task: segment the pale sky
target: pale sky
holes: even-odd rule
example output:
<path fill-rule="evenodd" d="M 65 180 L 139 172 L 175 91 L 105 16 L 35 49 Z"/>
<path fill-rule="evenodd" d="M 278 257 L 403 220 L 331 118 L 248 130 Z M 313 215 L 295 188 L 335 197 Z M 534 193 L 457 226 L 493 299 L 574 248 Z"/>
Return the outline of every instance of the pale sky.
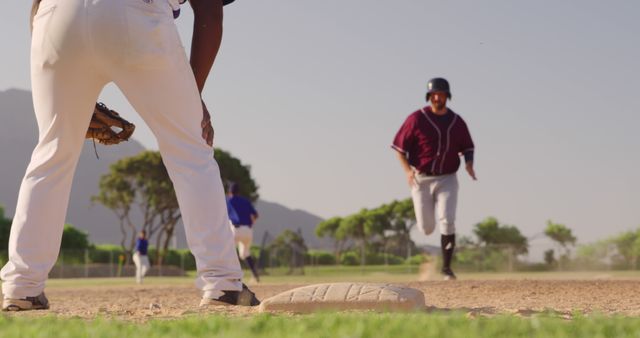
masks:
<path fill-rule="evenodd" d="M 583 244 L 639 227 L 640 145 L 636 130 L 640 120 L 640 43 L 640 1 L 619 1 L 476 1 L 378 0 L 320 1 L 290 0 L 268 1 L 238 0 L 225 8 L 225 35 L 222 49 L 203 96 L 213 112 L 217 144 L 251 166 L 263 199 L 302 209 L 326 218 L 345 215 L 410 195 L 405 179 L 390 144 L 397 129 L 410 113 L 426 104 L 423 99 L 427 80 L 438 75 L 450 80 L 454 99 L 449 106 L 466 120 L 476 144 L 476 170 L 479 180 L 474 183 L 462 169 L 459 173 L 460 190 L 457 226 L 460 234 L 470 235 L 472 226 L 489 215 L 517 226 L 529 237 L 543 231 L 547 218 L 568 225 Z M 28 20 L 30 1 L 6 1 L 0 23 L 0 38 L 4 45 L 0 67 L 0 90 L 30 87 L 28 68 L 29 43 Z M 149 148 L 157 148 L 154 138 L 115 87 L 109 86 L 100 98 L 139 126 L 134 137 Z M 190 44 L 191 12 L 187 5 L 177 23 L 187 48 Z M 430 236 L 425 242 L 437 244 L 440 236 Z"/>

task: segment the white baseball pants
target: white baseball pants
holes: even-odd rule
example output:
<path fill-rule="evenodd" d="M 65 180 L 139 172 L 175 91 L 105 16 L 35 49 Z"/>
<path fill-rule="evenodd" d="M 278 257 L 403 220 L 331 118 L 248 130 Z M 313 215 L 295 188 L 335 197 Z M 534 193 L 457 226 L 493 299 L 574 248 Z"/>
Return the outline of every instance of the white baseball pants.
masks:
<path fill-rule="evenodd" d="M 132 257 L 134 264 L 136 268 L 136 283 L 141 284 L 145 275 L 150 268 L 150 263 L 149 259 L 147 255 L 142 255 L 138 252 L 135 252 Z"/>
<path fill-rule="evenodd" d="M 447 175 L 435 176 L 415 175 L 416 182 L 411 191 L 415 214 L 418 228 L 427 236 L 433 232 L 437 224 L 442 235 L 450 235 L 455 234 L 455 219 L 457 203 L 457 197 L 459 188 L 456 173 Z"/>
<path fill-rule="evenodd" d="M 250 250 L 253 239 L 253 231 L 251 227 L 247 226 L 242 226 L 236 227 L 231 224 L 231 229 L 234 235 L 234 239 L 237 245 L 238 251 L 238 255 L 240 259 L 244 259 L 248 258 L 251 254 Z"/>
<path fill-rule="evenodd" d="M 242 273 L 229 224 L 224 193 L 218 166 L 213 157 L 212 150 L 201 137 L 202 108 L 197 86 L 174 23 L 168 0 L 43 0 L 34 21 L 31 49 L 31 70 L 34 107 L 39 130 L 39 137 L 21 186 L 9 241 L 9 260 L 0 273 L 5 298 L 20 298 L 37 295 L 43 291 L 48 274 L 58 256 L 72 180 L 96 99 L 106 83 L 114 82 L 149 126 L 156 137 L 163 160 L 174 185 L 186 230 L 188 244 L 195 257 L 198 273 L 195 285 L 202 290 L 204 297 L 215 298 L 222 294 L 222 290 L 241 290 Z"/>

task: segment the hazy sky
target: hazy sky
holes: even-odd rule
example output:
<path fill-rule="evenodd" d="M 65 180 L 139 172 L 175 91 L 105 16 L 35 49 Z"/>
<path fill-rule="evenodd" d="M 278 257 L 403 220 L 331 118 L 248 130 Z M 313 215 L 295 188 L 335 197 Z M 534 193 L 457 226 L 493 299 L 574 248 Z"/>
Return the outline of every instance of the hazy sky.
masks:
<path fill-rule="evenodd" d="M 323 217 L 342 216 L 410 195 L 403 174 L 389 143 L 406 116 L 422 106 L 427 81 L 438 75 L 451 80 L 453 99 L 449 106 L 466 119 L 475 142 L 477 182 L 471 181 L 463 170 L 459 172 L 460 186 L 458 233 L 470 235 L 473 224 L 490 215 L 520 228 L 527 237 L 543 231 L 547 218 L 570 226 L 584 244 L 639 226 L 640 146 L 636 131 L 640 120 L 640 42 L 640 1 L 481 1 L 373 0 L 325 1 L 286 0 L 272 1 L 239 0 L 225 9 L 225 35 L 222 48 L 204 96 L 213 112 L 217 144 L 251 165 L 263 199 L 302 209 Z M 28 0 L 4 3 L 0 37 L 4 45 L 0 73 L 0 90 L 30 87 L 28 68 Z M 115 87 L 109 86 L 100 98 L 139 125 L 134 137 L 150 148 L 156 148 L 155 140 Z M 192 17 L 187 5 L 177 23 L 189 49 Z M 439 243 L 439 236 L 430 236 L 428 243 Z"/>

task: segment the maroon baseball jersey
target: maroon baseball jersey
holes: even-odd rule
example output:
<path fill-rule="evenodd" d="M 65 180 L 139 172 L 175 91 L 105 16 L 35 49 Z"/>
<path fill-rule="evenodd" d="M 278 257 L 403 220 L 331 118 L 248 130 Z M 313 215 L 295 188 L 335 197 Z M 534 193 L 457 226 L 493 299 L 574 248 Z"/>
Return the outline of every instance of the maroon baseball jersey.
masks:
<path fill-rule="evenodd" d="M 474 150 L 474 145 L 465 121 L 449 108 L 446 114 L 440 116 L 433 113 L 429 105 L 411 114 L 406 120 L 397 133 L 391 147 L 407 156 L 409 164 L 420 172 L 427 175 L 443 175 L 456 172 L 460 165 L 460 155 Z"/>

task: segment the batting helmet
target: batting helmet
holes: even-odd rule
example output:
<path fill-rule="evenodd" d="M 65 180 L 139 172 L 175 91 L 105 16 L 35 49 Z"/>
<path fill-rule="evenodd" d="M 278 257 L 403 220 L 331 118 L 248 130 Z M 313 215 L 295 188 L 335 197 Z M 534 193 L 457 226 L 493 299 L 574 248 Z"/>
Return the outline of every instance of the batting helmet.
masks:
<path fill-rule="evenodd" d="M 429 101 L 430 94 L 434 92 L 443 92 L 447 93 L 448 98 L 451 99 L 452 95 L 451 96 L 450 88 L 449 84 L 447 80 L 443 78 L 432 78 L 428 83 L 427 85 L 428 89 L 426 96 L 426 100 Z"/>

